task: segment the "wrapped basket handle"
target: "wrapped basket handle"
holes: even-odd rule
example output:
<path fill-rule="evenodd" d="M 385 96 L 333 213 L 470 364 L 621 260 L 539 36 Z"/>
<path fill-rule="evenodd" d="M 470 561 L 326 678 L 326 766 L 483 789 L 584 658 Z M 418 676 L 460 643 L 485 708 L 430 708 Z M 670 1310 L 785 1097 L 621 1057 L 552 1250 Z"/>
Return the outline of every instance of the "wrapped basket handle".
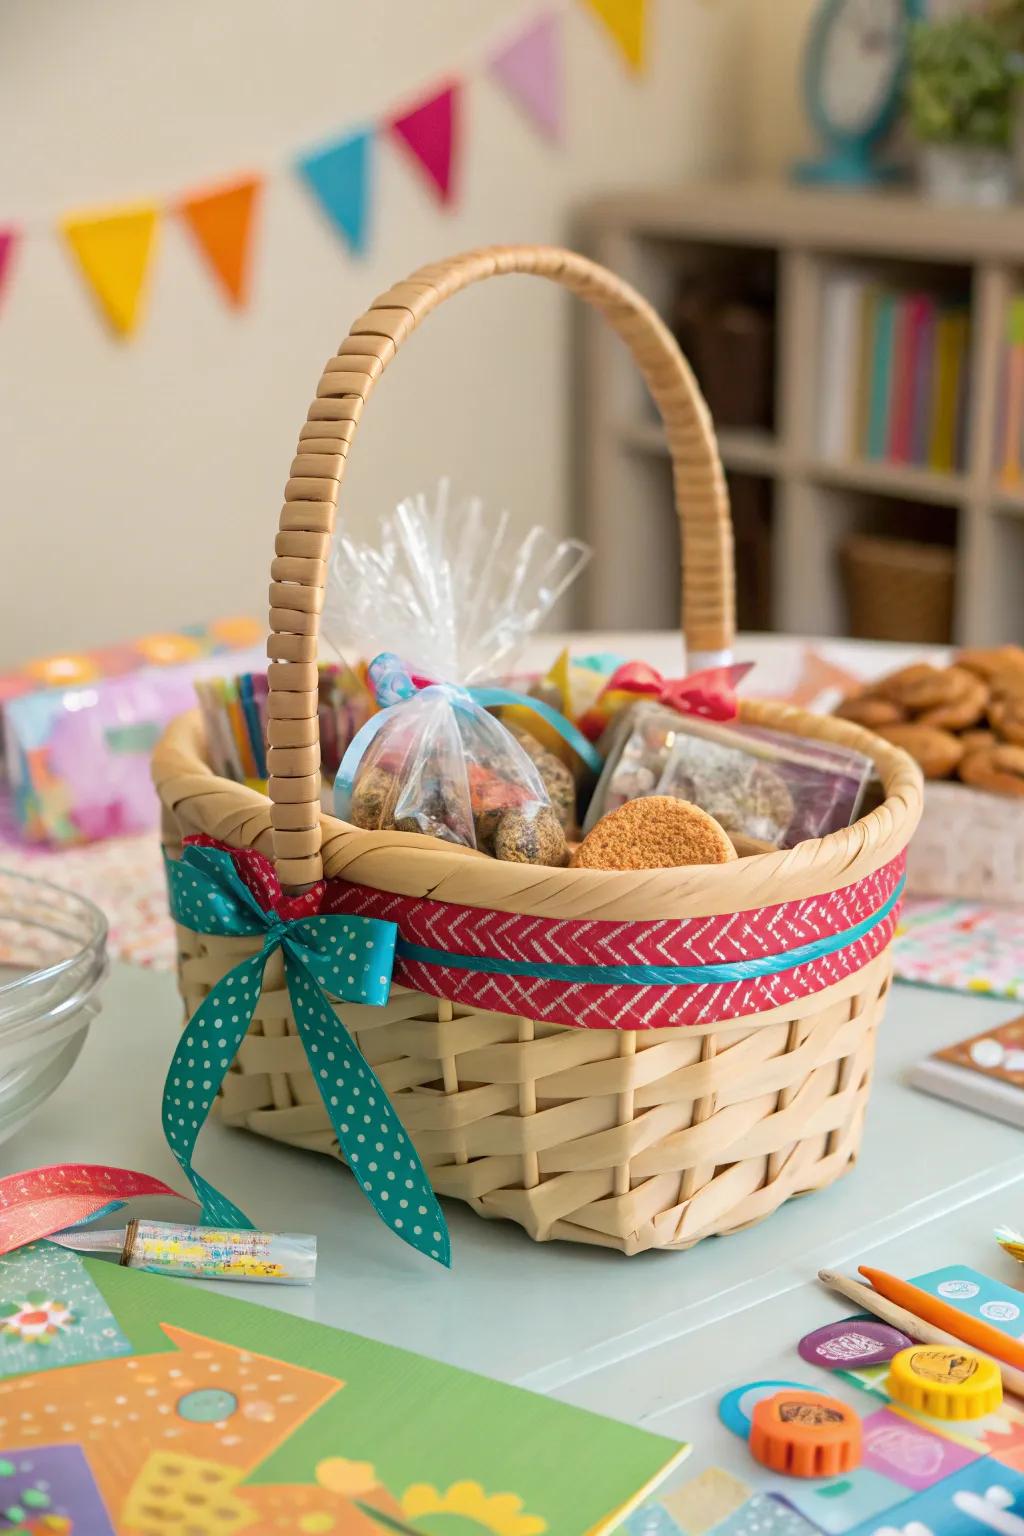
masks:
<path fill-rule="evenodd" d="M 536 274 L 560 283 L 599 311 L 629 347 L 662 417 L 673 466 L 676 507 L 682 527 L 682 626 L 690 654 L 723 652 L 731 646 L 734 630 L 733 546 L 727 491 L 708 410 L 691 371 L 667 327 L 638 293 L 603 267 L 567 250 L 529 245 L 478 250 L 422 268 L 384 294 L 352 326 L 337 355 L 328 361 L 301 433 L 281 512 L 270 594 L 268 767 L 275 861 L 282 884 L 290 889 L 312 883 L 322 876 L 320 809 L 317 649 L 331 535 L 347 456 L 366 399 L 403 340 L 438 303 L 473 283 L 505 273 Z"/>

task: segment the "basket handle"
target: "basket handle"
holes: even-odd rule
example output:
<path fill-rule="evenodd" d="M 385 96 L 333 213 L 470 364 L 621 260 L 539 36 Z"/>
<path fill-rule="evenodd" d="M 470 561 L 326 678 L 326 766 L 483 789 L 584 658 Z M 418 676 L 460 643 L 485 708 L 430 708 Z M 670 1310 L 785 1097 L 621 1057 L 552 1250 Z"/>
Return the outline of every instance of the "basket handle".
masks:
<path fill-rule="evenodd" d="M 310 884 L 322 876 L 317 651 L 330 541 L 348 452 L 366 399 L 405 337 L 443 300 L 475 282 L 505 273 L 537 274 L 558 282 L 596 308 L 629 347 L 663 419 L 673 466 L 676 505 L 682 533 L 682 610 L 689 655 L 728 651 L 734 635 L 733 547 L 727 492 L 709 413 L 692 373 L 669 330 L 646 301 L 614 274 L 581 256 L 562 249 L 529 245 L 482 249 L 424 267 L 374 301 L 327 364 L 303 428 L 285 492 L 272 568 L 268 684 L 268 764 L 275 862 L 282 885 L 290 889 Z"/>

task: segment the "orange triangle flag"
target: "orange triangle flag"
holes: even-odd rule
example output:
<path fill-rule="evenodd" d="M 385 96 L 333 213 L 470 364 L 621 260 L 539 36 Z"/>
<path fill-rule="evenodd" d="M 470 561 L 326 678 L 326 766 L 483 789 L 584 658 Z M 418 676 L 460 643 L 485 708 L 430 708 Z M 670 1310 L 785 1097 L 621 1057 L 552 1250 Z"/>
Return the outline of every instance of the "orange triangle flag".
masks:
<path fill-rule="evenodd" d="M 125 337 L 134 331 L 140 319 L 147 275 L 155 244 L 159 210 L 155 204 L 140 204 L 111 210 L 68 215 L 61 220 L 60 227 L 96 300 L 115 331 Z"/>
<path fill-rule="evenodd" d="M 214 189 L 202 191 L 183 199 L 179 210 L 230 302 L 242 308 L 248 300 L 249 288 L 251 240 L 263 177 L 251 176 Z"/>
<path fill-rule="evenodd" d="M 587 4 L 608 30 L 632 70 L 639 72 L 644 69 L 645 37 L 645 0 L 587 0 Z"/>

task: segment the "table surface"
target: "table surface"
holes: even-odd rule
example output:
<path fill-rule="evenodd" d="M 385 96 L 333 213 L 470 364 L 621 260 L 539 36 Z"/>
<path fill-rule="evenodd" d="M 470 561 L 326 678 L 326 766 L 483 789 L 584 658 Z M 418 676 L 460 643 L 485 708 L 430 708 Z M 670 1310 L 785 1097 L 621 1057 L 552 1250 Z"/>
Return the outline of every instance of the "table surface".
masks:
<path fill-rule="evenodd" d="M 231 1294 L 365 1334 L 692 1441 L 691 1470 L 738 1454 L 714 1418 L 713 1405 L 729 1386 L 764 1377 L 806 1375 L 794 1352 L 800 1334 L 852 1309 L 823 1292 L 813 1277 L 825 1265 L 851 1270 L 864 1260 L 906 1275 L 959 1261 L 1015 1281 L 1015 1268 L 991 1241 L 994 1224 L 1024 1222 L 1024 1140 L 1017 1130 L 911 1090 L 901 1081 L 905 1069 L 936 1048 L 1012 1018 L 1020 1005 L 895 985 L 879 1036 L 878 1061 L 860 1162 L 837 1186 L 788 1204 L 758 1227 L 678 1253 L 648 1253 L 629 1259 L 609 1251 L 561 1243 L 536 1245 L 512 1224 L 484 1222 L 455 1201 L 447 1204 L 455 1260 L 450 1274 L 421 1258 L 385 1231 L 339 1164 L 210 1123 L 199 1143 L 198 1167 L 265 1229 L 316 1232 L 320 1249 L 319 1278 L 311 1289 L 230 1285 Z M 115 964 L 99 1015 L 74 1070 L 44 1107 L 3 1146 L 3 1171 L 82 1159 L 134 1168 L 183 1184 L 160 1131 L 159 1093 L 180 1025 L 180 1005 L 172 976 Z"/>
<path fill-rule="evenodd" d="M 450 1274 L 396 1241 L 377 1220 L 340 1164 L 210 1122 L 199 1143 L 198 1167 L 266 1229 L 316 1232 L 320 1247 L 319 1276 L 312 1288 L 228 1286 L 230 1293 L 409 1348 L 694 1441 L 700 1463 L 718 1435 L 702 1394 L 760 1376 L 792 1374 L 792 1346 L 803 1331 L 845 1311 L 817 1287 L 813 1276 L 824 1265 L 852 1268 L 863 1258 L 904 1274 L 961 1261 L 1012 1280 L 990 1235 L 996 1221 L 1021 1222 L 1024 1197 L 1024 1139 L 1017 1130 L 914 1091 L 901 1082 L 902 1071 L 929 1051 L 1014 1016 L 1016 1005 L 896 985 L 879 1036 L 878 1061 L 861 1158 L 853 1171 L 832 1188 L 790 1203 L 760 1225 L 681 1253 L 649 1253 L 633 1257 L 568 1243 L 535 1244 L 515 1225 L 482 1221 L 458 1202 L 447 1203 L 455 1259 Z M 182 1187 L 160 1127 L 159 1094 L 181 1021 L 173 977 L 118 964 L 112 971 L 103 1007 L 72 1073 L 38 1114 L 3 1146 L 5 1170 L 85 1160 L 141 1169 Z"/>

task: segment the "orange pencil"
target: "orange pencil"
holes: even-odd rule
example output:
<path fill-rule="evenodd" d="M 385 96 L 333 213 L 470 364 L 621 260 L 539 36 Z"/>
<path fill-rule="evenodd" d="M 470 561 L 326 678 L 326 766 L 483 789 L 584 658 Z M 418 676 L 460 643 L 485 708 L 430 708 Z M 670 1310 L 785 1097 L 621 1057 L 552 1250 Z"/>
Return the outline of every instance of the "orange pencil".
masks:
<path fill-rule="evenodd" d="M 1024 1368 L 1024 1344 L 1009 1337 L 981 1320 L 964 1313 L 909 1283 L 885 1272 L 859 1265 L 859 1271 L 880 1295 L 904 1308 L 915 1316 L 944 1330 L 958 1340 L 971 1345 L 1016 1368 Z"/>

